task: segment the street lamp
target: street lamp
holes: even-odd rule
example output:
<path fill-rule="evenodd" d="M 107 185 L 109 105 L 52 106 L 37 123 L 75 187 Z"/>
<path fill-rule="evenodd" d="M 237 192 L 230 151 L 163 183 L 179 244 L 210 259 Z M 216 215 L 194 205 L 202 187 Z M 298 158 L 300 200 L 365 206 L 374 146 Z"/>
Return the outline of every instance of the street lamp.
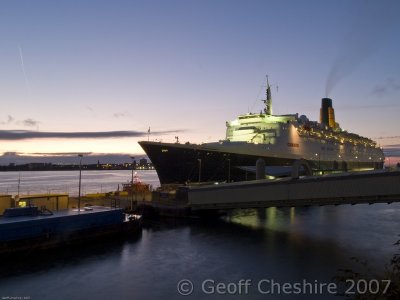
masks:
<path fill-rule="evenodd" d="M 228 184 L 231 180 L 230 181 L 231 174 L 231 161 L 228 157 L 227 162 L 228 160 Z"/>
<path fill-rule="evenodd" d="M 132 170 L 131 187 L 131 212 L 133 209 L 133 200 L 134 184 L 134 161 L 135 157 L 132 156 L 130 157 L 132 161 Z"/>
<path fill-rule="evenodd" d="M 198 176 L 198 181 L 200 184 L 201 180 L 201 163 L 202 163 L 201 159 L 197 159 L 198 161 L 198 170 L 199 168 L 198 173 L 199 171 Z"/>
<path fill-rule="evenodd" d="M 134 174 L 134 163 L 135 157 L 132 156 L 130 157 L 132 161 L 131 167 L 132 167 L 131 171 L 132 169 L 132 174 L 131 177 L 132 177 L 131 180 L 133 186 Z"/>
<path fill-rule="evenodd" d="M 81 178 L 82 164 L 82 160 L 83 154 L 78 154 L 78 157 L 80 157 L 79 168 L 79 183 L 78 200 L 78 212 L 80 212 L 81 195 Z"/>

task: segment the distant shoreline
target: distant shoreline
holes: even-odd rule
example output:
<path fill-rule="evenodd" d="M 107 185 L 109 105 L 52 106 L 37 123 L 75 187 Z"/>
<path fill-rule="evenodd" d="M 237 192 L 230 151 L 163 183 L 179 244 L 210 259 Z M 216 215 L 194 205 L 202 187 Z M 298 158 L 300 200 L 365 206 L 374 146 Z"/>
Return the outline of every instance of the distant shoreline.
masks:
<path fill-rule="evenodd" d="M 0 166 L 0 172 L 21 171 L 19 172 L 26 171 L 69 171 L 73 170 L 78 171 L 80 168 L 80 166 L 75 164 L 69 164 L 61 165 L 63 164 L 41 163 L 30 163 L 26 164 L 16 165 L 12 164 L 5 166 Z M 116 170 L 155 170 L 152 164 L 147 162 L 144 164 L 138 164 L 132 165 L 132 163 L 114 164 L 87 164 L 81 166 L 82 170 L 95 170 L 99 171 Z"/>

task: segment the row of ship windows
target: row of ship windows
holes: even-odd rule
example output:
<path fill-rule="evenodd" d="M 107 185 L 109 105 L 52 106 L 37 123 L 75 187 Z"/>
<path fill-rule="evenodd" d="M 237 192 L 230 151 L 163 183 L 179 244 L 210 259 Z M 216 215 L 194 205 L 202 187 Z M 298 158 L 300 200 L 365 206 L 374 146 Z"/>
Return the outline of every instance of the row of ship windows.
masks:
<path fill-rule="evenodd" d="M 362 151 L 360 151 L 354 150 L 350 152 L 355 155 L 362 153 L 366 153 L 367 152 L 366 149 L 362 149 Z M 298 143 L 290 143 L 290 142 L 286 144 L 288 145 L 286 146 L 291 147 L 298 148 L 300 147 Z M 321 147 L 321 150 L 324 151 L 335 151 L 335 149 L 331 147 Z M 340 151 L 340 149 L 336 149 L 336 151 Z"/>

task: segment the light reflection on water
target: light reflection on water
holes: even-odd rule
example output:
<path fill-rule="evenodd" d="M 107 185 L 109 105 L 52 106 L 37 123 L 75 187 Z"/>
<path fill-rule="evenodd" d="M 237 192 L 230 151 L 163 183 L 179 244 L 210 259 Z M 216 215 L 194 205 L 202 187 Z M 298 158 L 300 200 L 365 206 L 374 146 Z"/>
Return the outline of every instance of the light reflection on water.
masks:
<path fill-rule="evenodd" d="M 355 266 L 349 259 L 353 256 L 367 259 L 378 271 L 387 262 L 395 250 L 391 245 L 396 241 L 400 224 L 400 203 L 369 205 L 254 209 L 236 210 L 219 220 L 157 220 L 147 224 L 141 236 L 134 240 L 110 242 L 57 251 L 45 257 L 36 257 L 33 261 L 13 262 L 0 266 L 0 296 L 29 296 L 33 299 L 88 299 L 173 299 L 184 298 L 177 293 L 176 285 L 179 280 L 186 278 L 193 281 L 196 289 L 190 299 L 224 298 L 229 299 L 243 299 L 245 295 L 206 295 L 201 292 L 201 283 L 208 278 L 227 283 L 237 282 L 241 279 L 251 279 L 254 284 L 263 279 L 273 279 L 280 282 L 298 282 L 305 278 L 309 281 L 332 282 L 332 277 L 338 274 L 337 269 Z M 257 299 L 330 299 L 326 295 L 294 297 L 260 295 L 253 286 L 246 298 Z M 118 171 L 115 177 L 129 180 L 129 172 Z M 103 174 L 91 173 L 93 182 L 102 182 Z M 156 181 L 156 177 L 153 173 L 151 180 Z"/>
<path fill-rule="evenodd" d="M 336 245 L 348 250 L 357 252 L 361 247 L 366 253 L 371 254 L 371 259 L 378 264 L 384 257 L 389 258 L 387 257 L 397 249 L 391 245 L 399 239 L 400 229 L 400 203 L 394 203 L 390 204 L 358 205 L 353 206 L 349 205 L 334 206 L 312 207 L 282 208 L 273 208 L 254 210 L 238 210 L 231 213 L 227 219 L 232 222 L 255 228 L 267 228 L 275 231 L 284 232 L 298 236 L 308 236 L 323 241 L 332 242 Z"/>

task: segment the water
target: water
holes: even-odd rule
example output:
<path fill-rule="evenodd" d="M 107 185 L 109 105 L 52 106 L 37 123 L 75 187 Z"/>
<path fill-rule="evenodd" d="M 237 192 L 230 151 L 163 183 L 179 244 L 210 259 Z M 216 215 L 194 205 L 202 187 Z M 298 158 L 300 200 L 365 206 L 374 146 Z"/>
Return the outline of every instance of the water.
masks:
<path fill-rule="evenodd" d="M 29 172 L 0 172 L 0 193 L 15 195 L 18 193 L 18 186 L 20 195 L 28 194 L 49 193 L 67 193 L 73 196 L 78 195 L 79 183 L 79 171 L 33 171 Z M 122 170 L 114 171 L 82 171 L 82 175 L 81 184 L 82 194 L 116 191 L 118 187 L 122 188 L 122 184 L 131 181 L 132 175 L 132 171 L 128 170 Z M 158 178 L 154 170 L 145 171 L 137 170 L 134 174 L 138 175 L 141 180 L 155 187 L 160 186 Z"/>
<path fill-rule="evenodd" d="M 261 284 L 259 291 L 257 284 L 272 281 L 292 284 L 303 281 L 325 283 L 333 282 L 332 277 L 339 274 L 338 268 L 358 267 L 349 259 L 354 256 L 368 260 L 375 272 L 380 273 L 397 248 L 391 245 L 397 240 L 400 226 L 400 204 L 390 204 L 333 206 L 301 208 L 273 208 L 258 210 L 237 210 L 219 220 L 158 220 L 147 224 L 141 236 L 135 239 L 109 242 L 56 251 L 43 257 L 35 257 L 31 262 L 0 263 L 0 297 L 27 297 L 37 299 L 185 299 L 177 292 L 177 283 L 183 279 L 189 279 L 194 285 L 193 294 L 187 299 L 212 299 L 216 298 L 239 299 L 339 299 L 326 293 L 322 295 L 265 295 L 260 293 L 267 290 L 267 284 Z M 68 179 L 66 172 L 33 172 L 23 176 L 42 186 L 52 186 L 51 181 L 73 186 L 76 182 L 76 172 Z M 91 173 L 85 178 L 105 185 L 107 174 L 117 182 L 117 177 L 129 181 L 129 172 L 121 171 Z M 229 292 L 209 294 L 218 282 L 229 285 L 233 296 Z M 155 173 L 146 171 L 138 175 L 156 184 L 157 180 Z M 15 173 L 10 179 L 4 172 L 0 176 L 2 183 L 15 181 Z M 247 291 L 242 284 L 241 295 L 239 291 L 239 280 L 250 280 Z M 204 291 L 201 285 L 205 282 Z"/>

